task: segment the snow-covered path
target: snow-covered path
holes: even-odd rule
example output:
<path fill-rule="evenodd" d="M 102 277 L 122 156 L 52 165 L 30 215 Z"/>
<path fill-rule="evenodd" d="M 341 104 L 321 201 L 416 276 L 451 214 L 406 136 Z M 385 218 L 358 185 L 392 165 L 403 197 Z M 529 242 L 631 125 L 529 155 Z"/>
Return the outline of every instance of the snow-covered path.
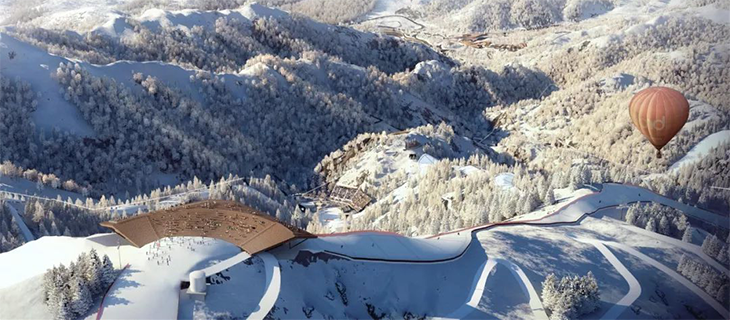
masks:
<path fill-rule="evenodd" d="M 32 234 L 22 218 L 17 211 L 15 207 L 14 207 L 8 203 L 6 203 L 6 208 L 8 208 L 17 224 L 26 241 L 27 242 L 35 240 L 35 238 Z"/>
<path fill-rule="evenodd" d="M 465 319 L 470 313 L 474 312 L 480 301 L 484 293 L 489 275 L 497 264 L 497 260 L 488 258 L 480 268 L 475 277 L 472 287 L 470 299 L 462 306 L 449 315 L 441 318 L 437 317 L 433 319 Z"/>
<path fill-rule="evenodd" d="M 521 288 L 525 294 L 525 295 L 529 297 L 529 304 L 533 313 L 533 319 L 549 319 L 546 313 L 543 305 L 538 294 L 527 276 L 521 268 L 517 265 L 508 260 L 499 258 L 494 258 L 497 262 L 507 267 L 518 280 L 521 284 Z"/>
<path fill-rule="evenodd" d="M 604 244 L 597 240 L 593 239 L 575 239 L 578 241 L 590 244 L 596 247 L 627 282 L 629 285 L 629 292 L 623 297 L 600 318 L 603 320 L 612 320 L 616 319 L 630 306 L 638 299 L 641 294 L 641 287 L 639 282 L 634 276 L 619 260 Z"/>
<path fill-rule="evenodd" d="M 211 266 L 204 269 L 198 271 L 203 271 L 206 276 L 214 275 L 232 267 L 237 264 L 249 259 L 252 256 L 243 250 L 242 252 L 216 264 Z M 182 280 L 187 282 L 187 278 Z"/>
<path fill-rule="evenodd" d="M 615 242 L 607 241 L 602 241 L 602 243 L 624 251 L 638 258 L 644 262 L 658 269 L 673 279 L 677 281 L 699 296 L 708 304 L 726 319 L 730 316 L 727 309 L 702 289 L 675 271 L 650 257 L 627 245 Z"/>
<path fill-rule="evenodd" d="M 279 295 L 281 287 L 281 279 L 280 266 L 278 261 L 274 256 L 267 252 L 261 252 L 257 254 L 264 262 L 266 273 L 266 290 L 260 301 L 257 309 L 249 315 L 248 319 L 254 320 L 263 319 L 275 305 Z"/>
<path fill-rule="evenodd" d="M 632 225 L 620 225 L 624 228 L 636 233 L 664 242 L 685 250 L 694 254 L 701 258 L 705 262 L 717 270 L 730 275 L 730 271 L 725 267 L 714 259 L 710 257 L 702 251 L 701 247 L 693 244 L 689 243 L 670 237 L 643 229 Z"/>

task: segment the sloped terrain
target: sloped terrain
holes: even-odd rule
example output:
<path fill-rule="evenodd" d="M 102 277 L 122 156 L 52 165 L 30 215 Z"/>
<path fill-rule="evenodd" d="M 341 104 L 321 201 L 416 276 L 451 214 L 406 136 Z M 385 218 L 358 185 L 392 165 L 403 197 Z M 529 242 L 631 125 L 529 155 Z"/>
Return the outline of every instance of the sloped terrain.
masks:
<path fill-rule="evenodd" d="M 45 270 L 93 248 L 112 257 L 118 268 L 131 261 L 100 307 L 104 318 L 334 318 L 413 319 L 430 318 L 728 318 L 728 221 L 730 207 L 729 72 L 730 7 L 723 1 L 550 0 L 538 1 L 267 0 L 257 4 L 236 0 L 0 1 L 0 253 L 0 307 L 14 318 L 50 318 L 41 277 Z M 204 199 L 236 200 L 322 237 L 304 241 L 298 239 L 250 259 L 229 244 L 209 239 L 171 238 L 138 250 L 98 226 L 99 222 Z M 662 159 L 632 125 L 626 109 L 633 94 L 649 86 L 671 86 L 690 100 L 690 120 L 664 150 Z M 595 301 L 568 308 L 581 294 L 570 292 L 558 300 L 543 283 L 553 275 L 600 291 Z M 191 270 L 214 270 L 205 302 L 180 299 L 180 286 Z M 366 200 L 362 208 L 345 204 L 333 194 L 336 188 L 359 191 Z M 85 316 L 96 319 L 96 309 Z"/>

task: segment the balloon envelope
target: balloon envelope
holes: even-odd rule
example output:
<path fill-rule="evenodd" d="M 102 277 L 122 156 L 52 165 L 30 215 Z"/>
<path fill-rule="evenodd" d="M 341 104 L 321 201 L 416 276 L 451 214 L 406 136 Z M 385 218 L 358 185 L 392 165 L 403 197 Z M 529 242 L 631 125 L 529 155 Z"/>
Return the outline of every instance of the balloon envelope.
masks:
<path fill-rule="evenodd" d="M 689 104 L 685 97 L 679 92 L 673 89 L 664 87 L 650 87 L 635 94 L 630 103 L 629 108 L 631 118 L 633 123 L 646 138 L 659 150 L 669 142 L 681 129 L 686 122 L 689 116 Z"/>

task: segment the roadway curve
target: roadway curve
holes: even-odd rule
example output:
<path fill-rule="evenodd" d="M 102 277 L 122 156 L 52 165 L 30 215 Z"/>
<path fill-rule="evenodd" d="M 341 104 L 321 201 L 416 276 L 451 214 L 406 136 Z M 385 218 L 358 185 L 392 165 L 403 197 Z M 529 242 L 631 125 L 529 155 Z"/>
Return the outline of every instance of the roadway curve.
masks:
<path fill-rule="evenodd" d="M 689 206 L 657 194 L 647 189 L 635 186 L 615 184 L 603 184 L 600 191 L 577 198 L 554 212 L 536 219 L 508 221 L 467 228 L 435 235 L 427 238 L 435 238 L 461 236 L 467 243 L 463 251 L 456 253 L 450 258 L 437 261 L 418 260 L 359 258 L 336 252 L 328 252 L 353 260 L 376 262 L 423 263 L 443 262 L 461 258 L 477 237 L 477 233 L 501 226 L 520 225 L 551 226 L 566 225 L 578 223 L 586 217 L 600 210 L 633 203 L 646 202 L 657 202 L 681 210 L 690 217 L 718 226 L 724 227 L 728 225 L 728 218 L 694 207 Z M 724 317 L 728 317 L 728 311 L 721 306 L 701 289 L 669 268 L 628 246 L 613 242 L 600 242 L 588 240 L 605 256 L 629 284 L 629 292 L 603 316 L 603 319 L 615 319 L 641 294 L 641 288 L 636 279 L 605 246 L 605 244 L 616 247 L 636 256 L 675 279 L 700 296 Z M 489 273 L 496 263 L 503 263 L 522 283 L 524 292 L 530 299 L 530 305 L 536 318 L 548 319 L 538 294 L 520 267 L 505 259 L 495 259 L 494 264 L 489 258 L 480 268 L 481 272 L 475 276 L 477 282 L 472 285 L 472 293 L 468 302 L 446 318 L 459 318 L 465 311 L 472 310 L 473 305 L 483 293 L 485 284 Z"/>
<path fill-rule="evenodd" d="M 620 243 L 608 241 L 601 241 L 602 243 L 616 248 L 626 252 L 636 257 L 646 263 L 658 269 L 683 285 L 699 296 L 709 305 L 719 313 L 726 319 L 730 318 L 730 314 L 727 309 L 702 289 L 672 269 L 631 247 Z"/>
<path fill-rule="evenodd" d="M 206 268 L 194 271 L 203 271 L 206 277 L 214 275 L 232 267 L 237 264 L 249 259 L 251 256 L 247 252 L 243 251 L 242 252 L 231 257 L 216 264 Z M 183 279 L 183 281 L 188 281 L 188 279 Z"/>
<path fill-rule="evenodd" d="M 517 265 L 506 259 L 495 259 L 500 263 L 507 267 L 516 279 L 518 279 L 521 284 L 521 288 L 523 292 L 529 299 L 529 304 L 533 313 L 533 319 L 540 319 L 547 320 L 549 319 L 545 311 L 545 309 L 540 299 L 540 295 L 537 293 L 529 279 L 522 269 Z"/>
<path fill-rule="evenodd" d="M 477 274 L 472 285 L 470 298 L 464 305 L 456 310 L 451 314 L 445 317 L 437 317 L 434 319 L 445 319 L 449 320 L 464 319 L 477 308 L 479 302 L 483 295 L 489 275 L 494 268 L 498 263 L 496 259 L 488 258 L 486 262 L 481 266 Z"/>
<path fill-rule="evenodd" d="M 507 221 L 462 229 L 429 237 L 431 239 L 450 238 L 457 237 L 463 239 L 466 243 L 460 252 L 456 252 L 450 257 L 436 261 L 426 260 L 387 258 L 358 258 L 342 252 L 326 251 L 330 254 L 357 261 L 404 263 L 432 263 L 450 261 L 461 258 L 477 238 L 477 233 L 501 226 L 518 225 L 553 226 L 579 223 L 584 218 L 600 210 L 627 204 L 641 202 L 656 202 L 682 210 L 689 216 L 713 224 L 728 223 L 728 218 L 677 202 L 640 187 L 614 184 L 604 184 L 600 191 L 577 198 L 554 212 L 536 219 Z M 642 255 L 632 248 L 621 244 L 609 242 L 590 242 L 599 250 L 629 283 L 630 288 L 629 293 L 604 315 L 604 319 L 611 319 L 621 314 L 625 307 L 635 300 L 641 292 L 636 280 L 628 271 L 603 244 L 615 246 L 641 258 L 671 276 L 680 278 L 680 282 L 699 295 L 723 315 L 727 316 L 728 312 L 711 298 L 698 287 L 666 267 L 651 259 Z M 508 260 L 495 258 L 486 260 L 481 266 L 471 289 L 472 293 L 466 305 L 456 310 L 447 318 L 458 318 L 478 304 L 479 299 L 483 294 L 487 278 L 493 267 L 498 263 L 505 265 L 520 282 L 523 291 L 529 298 L 529 303 L 535 318 L 548 319 L 538 294 L 521 268 Z M 263 319 L 273 307 L 278 297 L 281 284 L 280 267 L 276 258 L 268 252 L 260 252 L 259 256 L 264 261 L 266 270 L 266 290 L 257 308 L 247 319 Z M 248 258 L 242 253 L 223 262 L 222 267 L 214 266 L 206 270 L 206 275 L 211 272 L 239 262 Z M 307 241 L 306 239 L 293 246 L 295 247 Z M 349 235 L 359 233 L 350 231 Z M 306 247 L 300 251 L 308 251 Z"/>
<path fill-rule="evenodd" d="M 602 316 L 600 320 L 613 320 L 618 318 L 628 307 L 632 305 L 634 301 L 638 299 L 641 293 L 641 287 L 639 282 L 633 275 L 618 259 L 601 241 L 590 239 L 575 239 L 578 241 L 594 245 L 604 256 L 627 282 L 629 286 L 629 292 L 623 297 Z"/>
<path fill-rule="evenodd" d="M 281 281 L 280 266 L 277 258 L 267 252 L 261 252 L 256 255 L 263 260 L 266 272 L 266 289 L 263 296 L 258 305 L 258 308 L 252 313 L 251 313 L 247 319 L 255 320 L 264 319 L 266 316 L 274 306 L 278 298 L 281 287 Z"/>

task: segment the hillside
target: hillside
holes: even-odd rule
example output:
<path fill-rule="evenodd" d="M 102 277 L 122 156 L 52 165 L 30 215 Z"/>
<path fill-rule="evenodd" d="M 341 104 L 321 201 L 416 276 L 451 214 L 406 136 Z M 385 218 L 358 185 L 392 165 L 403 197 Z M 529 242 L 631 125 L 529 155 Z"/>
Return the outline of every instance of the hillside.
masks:
<path fill-rule="evenodd" d="M 0 318 L 321 319 L 416 319 L 435 318 L 566 319 L 727 318 L 730 299 L 730 83 L 730 7 L 724 0 L 660 1 L 616 0 L 267 0 L 256 2 L 240 0 L 0 0 L 0 271 Z M 166 237 L 138 248 L 99 224 L 207 199 L 236 201 L 317 237 L 294 239 L 253 255 L 217 238 Z M 690 115 L 682 128 L 661 151 L 662 157 L 633 124 L 627 109 L 636 92 L 658 85 L 678 90 L 688 101 Z M 202 269 L 209 295 L 200 301 L 187 296 L 189 272 Z M 106 275 L 96 277 L 93 264 L 104 262 Z"/>

